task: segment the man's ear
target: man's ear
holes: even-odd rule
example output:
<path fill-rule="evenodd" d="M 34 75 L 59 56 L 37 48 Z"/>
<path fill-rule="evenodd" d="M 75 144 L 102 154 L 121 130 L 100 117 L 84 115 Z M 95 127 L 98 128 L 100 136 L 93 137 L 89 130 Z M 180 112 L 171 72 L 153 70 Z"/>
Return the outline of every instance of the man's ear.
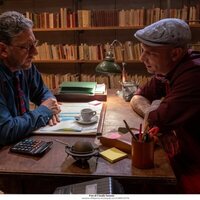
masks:
<path fill-rule="evenodd" d="M 174 48 L 171 53 L 172 59 L 174 62 L 175 62 L 181 58 L 183 54 L 184 50 L 183 48 L 179 47 L 175 48 Z"/>
<path fill-rule="evenodd" d="M 2 59 L 3 58 L 7 58 L 8 53 L 7 50 L 7 45 L 1 42 L 0 43 L 0 58 Z"/>

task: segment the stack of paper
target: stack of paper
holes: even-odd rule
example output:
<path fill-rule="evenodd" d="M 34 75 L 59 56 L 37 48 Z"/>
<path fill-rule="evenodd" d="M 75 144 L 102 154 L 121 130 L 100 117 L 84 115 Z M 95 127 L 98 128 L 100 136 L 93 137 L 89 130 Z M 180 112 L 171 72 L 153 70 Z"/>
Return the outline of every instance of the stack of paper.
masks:
<path fill-rule="evenodd" d="M 104 94 L 106 90 L 106 86 L 103 82 L 103 84 L 97 84 L 96 86 L 95 93 L 98 94 Z"/>

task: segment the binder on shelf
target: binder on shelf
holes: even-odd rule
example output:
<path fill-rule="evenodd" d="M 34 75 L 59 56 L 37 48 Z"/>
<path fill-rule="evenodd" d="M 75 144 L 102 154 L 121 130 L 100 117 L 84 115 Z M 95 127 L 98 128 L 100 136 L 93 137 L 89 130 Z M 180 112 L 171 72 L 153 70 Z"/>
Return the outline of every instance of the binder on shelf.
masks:
<path fill-rule="evenodd" d="M 97 83 L 95 82 L 63 82 L 60 86 L 60 93 L 67 93 L 74 94 L 72 93 L 78 94 L 76 93 L 81 94 L 87 94 L 94 95 Z"/>

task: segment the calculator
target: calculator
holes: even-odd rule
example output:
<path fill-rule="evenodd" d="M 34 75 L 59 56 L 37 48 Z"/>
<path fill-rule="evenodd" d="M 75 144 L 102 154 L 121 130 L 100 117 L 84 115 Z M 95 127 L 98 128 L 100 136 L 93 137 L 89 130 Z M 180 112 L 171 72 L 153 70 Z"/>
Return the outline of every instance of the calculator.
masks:
<path fill-rule="evenodd" d="M 10 150 L 11 152 L 25 154 L 38 156 L 43 154 L 44 153 L 50 148 L 53 143 L 52 141 L 48 142 L 40 140 L 30 139 L 25 139 L 10 147 Z"/>

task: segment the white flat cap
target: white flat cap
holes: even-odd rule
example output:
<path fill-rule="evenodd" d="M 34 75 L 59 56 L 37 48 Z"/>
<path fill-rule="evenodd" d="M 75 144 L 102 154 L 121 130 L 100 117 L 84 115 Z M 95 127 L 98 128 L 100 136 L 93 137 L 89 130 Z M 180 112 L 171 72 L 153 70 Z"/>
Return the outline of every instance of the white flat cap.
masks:
<path fill-rule="evenodd" d="M 190 42 L 191 38 L 191 31 L 189 26 L 185 21 L 175 18 L 167 18 L 156 22 L 148 26 L 143 29 L 137 31 L 134 35 L 139 41 L 149 46 L 158 46 L 169 45 L 173 45 L 177 46 L 186 44 Z"/>

